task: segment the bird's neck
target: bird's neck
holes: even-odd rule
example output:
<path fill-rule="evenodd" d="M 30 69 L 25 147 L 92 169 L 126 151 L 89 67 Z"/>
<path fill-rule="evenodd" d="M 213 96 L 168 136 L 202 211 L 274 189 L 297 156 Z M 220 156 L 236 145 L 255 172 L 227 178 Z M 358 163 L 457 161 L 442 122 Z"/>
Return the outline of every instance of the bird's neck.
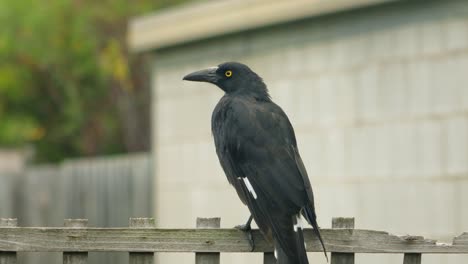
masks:
<path fill-rule="evenodd" d="M 246 88 L 240 89 L 233 93 L 234 96 L 239 96 L 254 99 L 257 101 L 271 101 L 271 96 L 270 98 L 269 92 L 266 86 L 263 82 L 260 82 L 253 85 L 246 86 Z"/>

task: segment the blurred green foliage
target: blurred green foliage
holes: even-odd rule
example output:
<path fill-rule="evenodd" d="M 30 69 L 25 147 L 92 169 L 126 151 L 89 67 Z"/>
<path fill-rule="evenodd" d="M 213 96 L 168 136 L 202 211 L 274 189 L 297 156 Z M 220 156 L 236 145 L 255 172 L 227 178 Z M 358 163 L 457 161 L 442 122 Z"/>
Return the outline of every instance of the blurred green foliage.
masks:
<path fill-rule="evenodd" d="M 144 151 L 149 149 L 149 88 L 147 70 L 148 55 L 139 55 L 129 54 L 126 45 L 126 31 L 129 18 L 184 1 L 130 0 L 50 0 L 46 1 L 30 0 L 0 0 L 0 110 L 0 147 L 20 147 L 31 145 L 35 148 L 37 161 L 58 161 L 68 157 L 109 154 L 123 152 Z"/>

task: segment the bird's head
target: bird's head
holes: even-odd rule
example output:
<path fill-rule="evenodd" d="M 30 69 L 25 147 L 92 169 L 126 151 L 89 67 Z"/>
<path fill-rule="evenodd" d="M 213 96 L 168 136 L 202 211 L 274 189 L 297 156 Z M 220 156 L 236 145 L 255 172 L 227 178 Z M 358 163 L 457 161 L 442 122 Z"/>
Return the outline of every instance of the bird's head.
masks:
<path fill-rule="evenodd" d="M 206 82 L 214 84 L 227 93 L 232 94 L 251 94 L 256 97 L 264 97 L 269 99 L 268 92 L 266 86 L 261 78 L 247 66 L 241 63 L 235 62 L 226 62 L 214 67 L 209 68 L 191 73 L 183 77 L 183 80 L 191 81 Z"/>

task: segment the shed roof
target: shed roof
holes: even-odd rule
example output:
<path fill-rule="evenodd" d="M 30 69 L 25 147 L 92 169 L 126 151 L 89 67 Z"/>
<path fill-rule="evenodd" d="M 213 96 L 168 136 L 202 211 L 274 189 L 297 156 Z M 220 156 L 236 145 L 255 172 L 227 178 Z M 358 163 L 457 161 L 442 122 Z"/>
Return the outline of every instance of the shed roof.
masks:
<path fill-rule="evenodd" d="M 196 2 L 183 6 L 177 7 L 134 19 L 129 23 L 128 41 L 131 50 L 137 52 L 152 50 L 188 42 L 214 37 L 220 35 L 238 32 L 321 15 L 357 8 L 389 2 L 397 0 L 296 0 L 292 1 L 280 0 L 213 0 L 204 2 Z"/>

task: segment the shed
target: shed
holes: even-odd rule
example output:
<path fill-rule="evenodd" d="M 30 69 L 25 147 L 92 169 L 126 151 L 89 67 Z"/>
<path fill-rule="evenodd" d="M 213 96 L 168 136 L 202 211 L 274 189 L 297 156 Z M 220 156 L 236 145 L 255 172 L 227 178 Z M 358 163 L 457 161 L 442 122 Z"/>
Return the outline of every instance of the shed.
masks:
<path fill-rule="evenodd" d="M 216 157 L 210 130 L 211 111 L 222 95 L 221 90 L 208 84 L 182 82 L 182 77 L 189 72 L 226 61 L 243 61 L 263 77 L 273 98 L 288 114 L 296 130 L 299 147 L 315 192 L 319 225 L 328 227 L 332 216 L 355 216 L 357 221 L 356 228 L 381 229 L 400 234 L 424 235 L 442 239 L 455 236 L 468 228 L 468 1 L 460 0 L 436 1 L 342 0 L 252 0 L 248 1 L 222 0 L 195 2 L 134 19 L 129 26 L 128 42 L 133 52 L 152 52 L 152 121 L 155 204 L 154 211 L 158 227 L 193 227 L 197 216 L 221 216 L 223 227 L 231 227 L 244 222 L 249 214 L 227 182 Z M 235 255 L 225 254 L 222 263 L 261 263 L 260 255 Z M 425 263 L 467 263 L 468 256 L 426 256 Z M 359 263 L 393 263 L 402 256 L 358 256 Z M 193 263 L 192 255 L 169 254 L 160 256 L 162 263 Z M 321 254 L 310 254 L 310 263 L 326 263 Z"/>

